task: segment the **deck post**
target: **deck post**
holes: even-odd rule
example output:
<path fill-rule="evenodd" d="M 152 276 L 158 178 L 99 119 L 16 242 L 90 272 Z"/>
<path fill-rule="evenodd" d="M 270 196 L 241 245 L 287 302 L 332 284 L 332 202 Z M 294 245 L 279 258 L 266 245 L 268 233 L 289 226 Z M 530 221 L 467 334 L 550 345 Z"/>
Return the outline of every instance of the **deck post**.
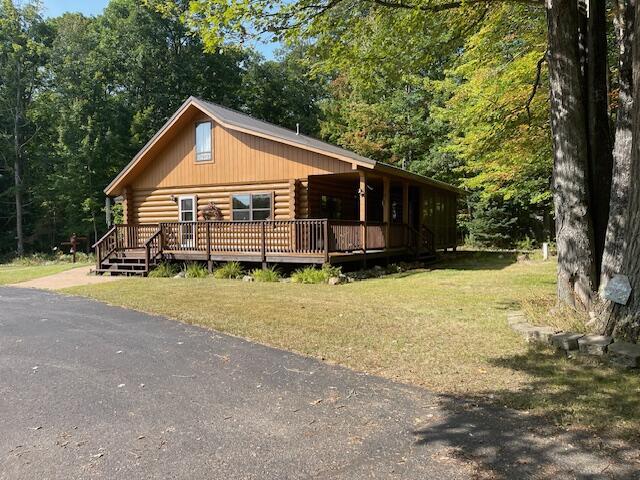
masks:
<path fill-rule="evenodd" d="M 409 186 L 408 182 L 402 182 L 402 221 L 405 226 L 408 226 L 409 224 Z M 408 245 L 409 239 L 408 229 L 409 228 L 405 227 L 404 232 L 404 243 L 405 249 Z"/>
<path fill-rule="evenodd" d="M 385 249 L 389 249 L 390 240 L 389 236 L 390 232 L 391 212 L 390 197 L 390 181 L 389 177 L 383 176 L 383 221 L 384 227 Z"/>
<path fill-rule="evenodd" d="M 267 268 L 266 257 L 266 233 L 265 222 L 264 219 L 261 223 L 261 256 L 262 268 L 265 269 Z"/>
<path fill-rule="evenodd" d="M 324 219 L 323 222 L 323 230 L 324 252 L 324 263 L 327 264 L 329 263 L 329 245 L 328 224 L 328 219 Z"/>
<path fill-rule="evenodd" d="M 212 273 L 213 269 L 213 263 L 211 260 L 211 224 L 207 220 L 206 225 L 206 238 L 207 260 L 207 265 L 209 273 Z"/>
<path fill-rule="evenodd" d="M 361 232 L 361 243 L 363 254 L 363 266 L 366 266 L 367 238 L 367 227 L 366 223 L 367 219 L 367 180 L 366 173 L 359 169 L 359 218 L 361 226 L 360 228 Z"/>
<path fill-rule="evenodd" d="M 146 245 L 145 243 L 145 274 L 147 274 L 149 273 L 150 263 L 150 245 Z"/>

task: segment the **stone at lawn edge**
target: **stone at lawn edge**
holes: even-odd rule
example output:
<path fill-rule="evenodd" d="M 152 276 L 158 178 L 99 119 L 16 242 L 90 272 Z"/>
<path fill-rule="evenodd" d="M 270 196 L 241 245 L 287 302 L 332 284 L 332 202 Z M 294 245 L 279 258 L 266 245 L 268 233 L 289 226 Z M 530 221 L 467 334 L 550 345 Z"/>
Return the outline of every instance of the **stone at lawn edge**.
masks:
<path fill-rule="evenodd" d="M 254 278 L 253 277 L 249 275 L 245 275 L 242 279 L 245 282 L 253 282 L 254 280 Z"/>
<path fill-rule="evenodd" d="M 551 338 L 551 343 L 558 348 L 567 351 L 578 350 L 578 340 L 584 336 L 583 334 L 574 333 L 570 332 L 555 334 Z"/>
<path fill-rule="evenodd" d="M 608 346 L 608 357 L 611 362 L 617 365 L 627 368 L 636 368 L 640 367 L 640 345 L 624 342 L 615 342 Z"/>
<path fill-rule="evenodd" d="M 616 274 L 607 283 L 603 293 L 604 298 L 618 304 L 626 305 L 629 299 L 632 288 L 628 278 L 626 275 Z"/>
<path fill-rule="evenodd" d="M 578 340 L 579 349 L 581 353 L 587 354 L 591 355 L 602 356 L 606 353 L 609 345 L 613 342 L 613 338 L 609 336 L 595 335 L 586 335 Z"/>
<path fill-rule="evenodd" d="M 554 335 L 558 333 L 558 330 L 553 327 L 543 326 L 533 326 L 531 334 L 533 336 L 533 340 L 543 343 L 547 344 L 551 344 L 551 340 Z"/>
<path fill-rule="evenodd" d="M 330 277 L 328 280 L 328 284 L 331 285 L 338 285 L 344 282 L 343 281 L 340 277 L 335 276 L 337 277 Z"/>

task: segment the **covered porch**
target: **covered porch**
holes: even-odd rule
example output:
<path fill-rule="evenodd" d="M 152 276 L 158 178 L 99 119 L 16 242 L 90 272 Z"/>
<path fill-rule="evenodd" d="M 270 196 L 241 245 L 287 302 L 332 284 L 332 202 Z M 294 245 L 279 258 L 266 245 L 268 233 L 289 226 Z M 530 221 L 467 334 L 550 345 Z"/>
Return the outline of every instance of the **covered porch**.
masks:
<path fill-rule="evenodd" d="M 360 222 L 364 244 L 368 245 L 367 237 L 379 235 L 384 239 L 384 248 L 395 248 L 403 246 L 406 240 L 403 236 L 410 229 L 422 232 L 422 188 L 401 178 L 367 172 L 361 169 L 350 173 L 308 176 L 308 218 L 325 218 L 334 222 Z M 375 229 L 364 229 L 364 225 L 375 226 Z"/>

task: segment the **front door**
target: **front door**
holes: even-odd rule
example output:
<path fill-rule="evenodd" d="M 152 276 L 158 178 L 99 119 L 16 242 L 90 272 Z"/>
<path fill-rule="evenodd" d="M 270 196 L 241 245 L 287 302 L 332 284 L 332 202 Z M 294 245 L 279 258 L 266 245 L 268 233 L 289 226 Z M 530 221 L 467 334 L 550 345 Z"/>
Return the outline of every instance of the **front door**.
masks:
<path fill-rule="evenodd" d="M 195 248 L 195 232 L 196 210 L 197 205 L 195 196 L 179 196 L 179 216 L 180 226 L 179 224 L 181 244 L 183 248 Z"/>

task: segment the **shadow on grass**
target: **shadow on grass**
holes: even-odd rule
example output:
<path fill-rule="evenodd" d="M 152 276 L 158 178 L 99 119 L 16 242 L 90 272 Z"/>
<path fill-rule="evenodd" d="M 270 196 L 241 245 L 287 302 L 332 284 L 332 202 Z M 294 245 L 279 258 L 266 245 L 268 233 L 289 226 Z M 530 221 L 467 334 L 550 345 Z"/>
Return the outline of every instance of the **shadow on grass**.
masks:
<path fill-rule="evenodd" d="M 569 360 L 549 350 L 532 350 L 527 353 L 500 359 L 494 362 L 497 366 L 529 374 L 533 380 L 519 391 L 497 391 L 481 396 L 442 396 L 445 417 L 415 432 L 419 444 L 439 444 L 449 446 L 459 458 L 478 464 L 482 478 L 640 478 L 640 455 L 636 449 L 640 435 L 640 376 L 636 373 L 611 368 L 598 362 L 586 363 Z"/>
<path fill-rule="evenodd" d="M 434 269 L 471 270 L 501 270 L 517 262 L 518 255 L 513 252 L 491 251 L 461 251 L 453 253 L 447 253 L 443 254 L 440 261 L 433 266 Z"/>

